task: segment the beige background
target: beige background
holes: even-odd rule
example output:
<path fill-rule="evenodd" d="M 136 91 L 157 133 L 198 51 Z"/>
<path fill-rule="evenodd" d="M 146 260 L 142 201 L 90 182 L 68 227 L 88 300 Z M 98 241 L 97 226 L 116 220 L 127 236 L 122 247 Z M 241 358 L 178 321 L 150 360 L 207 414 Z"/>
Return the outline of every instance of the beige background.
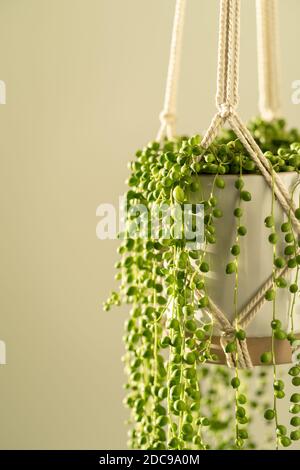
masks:
<path fill-rule="evenodd" d="M 7 105 L 0 105 L 0 156 L 1 252 L 0 337 L 7 345 L 7 365 L 0 368 L 0 448 L 125 448 L 126 432 L 123 422 L 127 415 L 122 406 L 122 325 L 127 311 L 102 312 L 101 303 L 113 285 L 116 242 L 96 240 L 96 207 L 102 202 L 115 202 L 125 189 L 126 163 L 136 149 L 154 137 L 158 128 L 157 116 L 162 105 L 174 0 L 0 0 L 0 77 L 7 85 Z M 208 123 L 214 110 L 216 55 L 217 0 L 188 0 L 179 103 L 180 112 L 179 129 L 183 132 L 200 132 Z M 300 107 L 291 104 L 291 81 L 300 79 L 299 50 L 300 0 L 280 0 L 282 52 L 282 93 L 285 113 L 293 125 L 299 124 Z M 241 114 L 246 119 L 257 112 L 256 58 L 255 45 L 254 0 L 242 0 Z"/>

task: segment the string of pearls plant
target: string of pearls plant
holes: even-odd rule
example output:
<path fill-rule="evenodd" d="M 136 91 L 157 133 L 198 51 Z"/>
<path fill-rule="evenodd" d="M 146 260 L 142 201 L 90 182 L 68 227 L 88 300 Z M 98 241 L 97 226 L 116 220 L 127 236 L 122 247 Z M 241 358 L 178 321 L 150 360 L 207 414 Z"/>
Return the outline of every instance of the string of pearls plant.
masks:
<path fill-rule="evenodd" d="M 104 305 L 106 311 L 114 305 L 131 304 L 130 317 L 126 322 L 124 339 L 126 351 L 123 357 L 127 376 L 125 404 L 130 408 L 129 446 L 135 449 L 252 449 L 258 446 L 252 431 L 252 423 L 263 415 L 269 425 L 275 423 L 269 436 L 277 445 L 286 447 L 300 438 L 300 393 L 295 392 L 289 397 L 291 418 L 289 428 L 281 424 L 277 402 L 285 397 L 285 382 L 279 375 L 275 361 L 274 340 L 288 339 L 293 347 L 296 342 L 293 327 L 293 316 L 298 287 L 300 256 L 298 252 L 299 243 L 289 219 L 281 227 L 281 233 L 277 233 L 274 222 L 274 190 L 269 215 L 265 218 L 266 234 L 273 247 L 273 258 L 269 261 L 274 275 L 272 288 L 266 293 L 266 299 L 273 303 L 273 315 L 270 327 L 272 338 L 272 350 L 264 352 L 261 357 L 261 364 L 272 363 L 273 367 L 257 368 L 253 371 L 230 370 L 225 366 L 210 364 L 219 360 L 211 348 L 214 323 L 209 313 L 209 299 L 207 293 L 207 276 L 210 270 L 206 249 L 218 239 L 215 221 L 223 216 L 218 201 L 225 186 L 224 174 L 236 174 L 235 188 L 239 196 L 239 204 L 233 209 L 236 220 L 236 240 L 229 253 L 225 275 L 236 277 L 233 298 L 236 311 L 239 275 L 240 237 L 247 237 L 247 228 L 243 223 L 243 213 L 251 202 L 252 196 L 245 185 L 243 175 L 260 172 L 232 131 L 224 130 L 223 134 L 206 150 L 201 147 L 199 135 L 189 138 L 181 137 L 173 141 L 153 142 L 136 153 L 136 158 L 130 164 L 129 190 L 126 195 L 128 207 L 125 233 L 120 234 L 119 261 L 116 265 L 119 290 L 113 292 Z M 249 129 L 264 152 L 274 172 L 298 172 L 300 165 L 300 134 L 295 130 L 287 130 L 283 119 L 268 124 L 259 118 L 250 122 Z M 190 247 L 191 240 L 181 226 L 181 237 L 175 236 L 178 230 L 173 212 L 164 211 L 163 207 L 180 207 L 189 201 L 192 194 L 199 190 L 198 177 L 202 174 L 215 175 L 210 196 L 201 201 L 204 208 L 204 239 L 200 249 Z M 279 289 L 289 289 L 292 301 L 289 313 L 292 327 L 290 331 L 284 331 L 280 322 L 276 317 L 276 294 Z M 156 204 L 161 204 L 159 234 L 154 239 L 150 224 L 146 224 L 146 230 L 140 223 L 141 217 L 147 219 L 149 213 L 141 214 L 142 206 L 150 210 Z M 300 386 L 300 355 L 288 371 L 294 388 Z M 293 274 L 293 281 L 290 285 L 284 278 L 275 278 L 276 269 L 287 265 Z M 196 226 L 199 215 L 192 203 L 190 209 L 193 230 Z M 236 325 L 235 337 L 242 341 L 246 338 L 246 333 Z M 236 338 L 226 346 L 227 352 L 237 353 Z M 285 242 L 284 254 L 278 253 L 277 243 L 283 237 Z M 268 391 L 270 380 L 273 390 L 271 397 Z M 166 227 L 170 229 L 168 237 L 163 236 Z M 300 207 L 295 214 L 300 219 Z"/>

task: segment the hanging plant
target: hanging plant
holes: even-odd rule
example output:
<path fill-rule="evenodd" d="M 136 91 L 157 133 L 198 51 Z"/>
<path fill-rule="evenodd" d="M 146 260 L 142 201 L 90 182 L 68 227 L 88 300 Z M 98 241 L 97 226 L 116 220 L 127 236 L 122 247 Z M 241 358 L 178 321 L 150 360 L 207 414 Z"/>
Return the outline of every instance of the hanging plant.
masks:
<path fill-rule="evenodd" d="M 270 437 L 279 445 L 286 447 L 300 439 L 300 392 L 294 391 L 290 397 L 285 397 L 285 383 L 278 371 L 277 364 L 293 359 L 289 374 L 295 391 L 300 384 L 300 357 L 297 335 L 300 325 L 295 318 L 299 275 L 300 257 L 298 240 L 300 207 L 293 205 L 299 194 L 300 136 L 297 130 L 287 130 L 283 119 L 274 119 L 270 122 L 259 117 L 251 122 L 246 130 L 234 110 L 237 103 L 236 86 L 230 96 L 225 93 L 229 72 L 222 77 L 223 63 L 219 63 L 218 112 L 204 137 L 197 136 L 176 138 L 171 134 L 173 123 L 170 107 L 174 98 L 170 92 L 158 139 L 136 153 L 136 157 L 130 164 L 129 189 L 126 195 L 127 210 L 126 229 L 120 236 L 118 271 L 119 291 L 113 292 L 104 307 L 107 311 L 114 305 L 131 304 L 130 316 L 125 326 L 125 351 L 124 362 L 127 376 L 125 404 L 131 409 L 129 446 L 135 449 L 227 449 L 256 448 L 258 444 L 252 434 L 251 423 L 263 415 L 266 422 L 274 424 Z M 266 274 L 261 267 L 250 284 L 245 257 L 259 257 L 259 246 L 248 248 L 256 232 L 253 228 L 261 218 L 269 249 L 262 263 L 268 274 L 262 286 L 256 282 Z M 289 428 L 282 424 L 278 411 L 277 400 L 289 399 L 291 418 Z M 238 28 L 239 2 L 234 0 L 235 8 L 229 8 L 230 0 L 221 0 L 221 15 L 232 15 L 232 23 Z M 178 48 L 183 2 L 177 1 L 174 29 L 177 41 L 173 42 L 173 52 Z M 265 339 L 249 334 L 250 328 L 257 329 L 256 316 L 264 309 L 265 324 L 257 336 L 268 329 Z M 220 35 L 235 36 L 238 30 L 226 29 L 226 22 L 221 22 Z M 265 215 L 263 201 L 256 200 L 260 187 L 269 206 Z M 278 178 L 281 172 L 291 189 L 290 194 Z M 217 136 L 227 119 L 233 130 L 225 129 Z M 252 210 L 253 204 L 261 207 L 260 214 Z M 257 372 L 253 369 L 254 364 L 265 366 Z M 237 63 L 235 63 L 233 81 L 237 80 Z M 227 50 L 225 56 L 232 52 L 236 62 L 236 51 Z M 253 280 L 258 290 L 251 294 Z M 273 390 L 269 393 L 268 386 L 270 382 Z M 162 138 L 166 130 L 169 138 Z"/>

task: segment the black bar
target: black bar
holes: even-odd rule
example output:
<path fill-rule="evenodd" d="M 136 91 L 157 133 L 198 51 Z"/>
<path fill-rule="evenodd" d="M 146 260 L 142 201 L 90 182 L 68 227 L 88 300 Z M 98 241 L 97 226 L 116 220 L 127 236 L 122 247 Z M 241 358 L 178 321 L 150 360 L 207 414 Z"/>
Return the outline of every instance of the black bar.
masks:
<path fill-rule="evenodd" d="M 206 463 L 212 465 L 214 464 L 224 466 L 224 464 L 229 463 L 232 469 L 235 463 L 240 462 L 245 467 L 249 464 L 260 464 L 281 463 L 286 465 L 289 460 L 293 461 L 298 456 L 297 451 L 197 451 L 152 451 L 106 450 L 68 450 L 64 451 L 60 450 L 14 450 L 2 450 L 0 453 L 0 468 L 6 469 L 15 464 L 24 466 L 30 464 L 31 468 L 41 468 L 42 465 L 57 465 L 64 466 L 68 468 L 100 468 L 106 466 L 112 467 L 116 466 L 122 469 L 146 468 L 150 465 L 163 465 L 166 467 L 176 465 L 186 465 L 197 466 Z"/>

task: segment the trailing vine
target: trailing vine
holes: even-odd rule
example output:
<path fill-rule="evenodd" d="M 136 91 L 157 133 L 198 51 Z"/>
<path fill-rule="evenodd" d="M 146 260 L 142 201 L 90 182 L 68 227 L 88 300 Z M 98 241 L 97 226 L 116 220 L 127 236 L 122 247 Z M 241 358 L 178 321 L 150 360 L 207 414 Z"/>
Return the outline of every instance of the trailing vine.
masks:
<path fill-rule="evenodd" d="M 129 446 L 135 449 L 250 449 L 259 447 L 251 431 L 254 416 L 263 413 L 266 420 L 275 423 L 275 445 L 287 447 L 300 438 L 300 394 L 296 392 L 290 396 L 291 431 L 280 423 L 276 401 L 285 397 L 284 381 L 278 377 L 276 361 L 276 341 L 288 340 L 294 352 L 294 363 L 288 371 L 294 388 L 300 386 L 300 356 L 297 350 L 299 343 L 294 326 L 294 314 L 298 289 L 300 259 L 298 239 L 295 234 L 289 216 L 278 230 L 274 209 L 276 200 L 273 181 L 271 213 L 265 218 L 269 242 L 274 246 L 269 270 L 273 272 L 272 287 L 266 294 L 266 300 L 272 303 L 272 317 L 270 321 L 271 349 L 261 355 L 261 364 L 273 366 L 273 404 L 266 403 L 268 375 L 263 369 L 258 373 L 240 371 L 237 366 L 233 371 L 219 364 L 221 359 L 213 344 L 216 327 L 210 307 L 208 281 L 211 274 L 210 247 L 217 243 L 219 226 L 216 222 L 224 216 L 219 204 L 228 174 L 236 174 L 235 189 L 238 193 L 238 203 L 233 209 L 236 222 L 236 237 L 230 251 L 224 275 L 234 275 L 233 305 L 235 333 L 226 346 L 226 353 L 233 353 L 238 364 L 238 351 L 237 342 L 246 340 L 246 332 L 240 328 L 237 309 L 239 292 L 240 238 L 247 236 L 247 228 L 243 223 L 244 214 L 255 195 L 251 195 L 245 186 L 245 174 L 260 174 L 255 164 L 233 132 L 225 130 L 206 151 L 200 144 L 200 137 L 181 137 L 173 141 L 153 142 L 136 153 L 136 157 L 130 164 L 129 189 L 126 194 L 127 214 L 125 231 L 120 234 L 119 261 L 116 265 L 119 290 L 112 293 L 104 305 L 105 310 L 110 310 L 113 305 L 131 304 L 129 318 L 126 322 L 124 338 L 125 346 L 124 363 L 127 375 L 125 404 L 130 410 L 130 427 Z M 287 131 L 283 120 L 266 123 L 259 118 L 249 123 L 249 128 L 268 159 L 272 172 L 298 172 L 300 165 L 300 136 L 296 130 Z M 276 317 L 276 298 L 284 288 L 289 291 L 290 299 L 288 328 Z M 213 181 L 208 191 L 203 187 L 201 175 L 213 175 Z M 278 277 L 277 272 L 287 265 L 289 277 Z M 251 396 L 249 384 L 258 381 L 255 397 Z M 285 246 L 282 254 L 279 244 L 284 240 Z M 298 187 L 298 180 L 292 191 L 293 197 Z M 300 221 L 300 209 L 296 209 L 296 216 Z M 203 238 L 198 239 L 203 227 Z"/>

